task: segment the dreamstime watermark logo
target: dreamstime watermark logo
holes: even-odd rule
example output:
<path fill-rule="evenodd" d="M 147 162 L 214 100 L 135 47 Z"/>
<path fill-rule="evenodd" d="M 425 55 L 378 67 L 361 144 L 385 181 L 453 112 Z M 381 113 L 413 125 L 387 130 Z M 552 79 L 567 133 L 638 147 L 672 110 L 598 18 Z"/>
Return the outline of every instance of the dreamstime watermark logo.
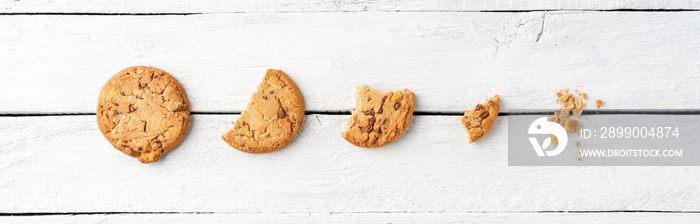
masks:
<path fill-rule="evenodd" d="M 566 147 L 568 140 L 568 136 L 565 129 L 559 124 L 554 122 L 549 122 L 546 117 L 542 117 L 532 122 L 528 130 L 528 135 L 537 134 L 544 134 L 553 135 L 556 139 L 557 143 L 554 150 L 548 151 L 543 151 L 550 146 L 552 141 L 552 136 L 548 137 L 540 144 L 535 137 L 528 137 L 531 143 L 538 156 L 553 156 L 561 154 Z"/>

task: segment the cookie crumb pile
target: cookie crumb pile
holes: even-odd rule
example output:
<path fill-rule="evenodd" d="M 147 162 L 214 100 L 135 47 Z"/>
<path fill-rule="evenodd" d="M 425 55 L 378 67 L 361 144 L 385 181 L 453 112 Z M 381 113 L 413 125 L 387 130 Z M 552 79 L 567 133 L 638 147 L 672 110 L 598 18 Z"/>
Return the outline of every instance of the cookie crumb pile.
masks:
<path fill-rule="evenodd" d="M 575 96 L 567 91 L 570 89 L 566 88 L 561 90 L 556 93 L 557 98 L 556 101 L 560 106 L 560 110 L 554 113 L 554 116 L 550 117 L 548 120 L 552 122 L 559 123 L 563 127 L 564 127 L 567 133 L 575 132 L 579 132 L 579 120 L 573 118 L 580 118 L 583 108 L 587 105 L 584 102 L 588 94 L 581 92 Z M 575 92 L 579 92 L 576 89 Z"/>
<path fill-rule="evenodd" d="M 574 90 L 575 94 L 577 91 L 577 96 L 570 93 L 568 88 L 559 90 L 556 94 L 557 97 L 556 102 L 560 105 L 559 111 L 554 112 L 554 116 L 547 118 L 551 122 L 559 123 L 565 129 L 567 133 L 578 132 L 580 129 L 579 123 L 583 109 L 588 105 L 584 102 L 587 98 L 587 94 L 582 92 L 578 92 L 578 90 Z M 551 141 L 555 147 L 558 143 L 558 140 L 555 135 L 551 135 Z M 596 109 L 599 109 L 603 102 L 602 100 L 596 100 Z M 581 143 L 577 141 L 573 141 L 574 147 L 578 147 Z M 578 158 L 579 162 L 582 159 Z"/>
<path fill-rule="evenodd" d="M 582 101 L 586 98 L 586 93 L 580 93 L 579 96 L 573 96 L 573 94 L 567 92 L 570 90 L 567 88 L 556 93 L 557 99 L 557 103 L 561 104 L 560 105 L 560 109 L 565 109 L 569 110 L 576 109 L 581 109 L 587 105 Z"/>

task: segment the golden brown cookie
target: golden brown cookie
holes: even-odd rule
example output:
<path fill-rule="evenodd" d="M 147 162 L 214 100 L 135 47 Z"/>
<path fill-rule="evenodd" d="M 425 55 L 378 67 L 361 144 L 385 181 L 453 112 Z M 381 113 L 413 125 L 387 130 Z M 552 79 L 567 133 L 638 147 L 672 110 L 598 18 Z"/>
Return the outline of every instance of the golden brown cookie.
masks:
<path fill-rule="evenodd" d="M 138 66 L 125 69 L 115 75 L 103 86 L 98 99 L 97 112 L 97 120 L 99 128 L 106 139 L 117 149 L 128 155 L 136 157 L 143 163 L 157 162 L 161 156 L 174 148 L 182 138 L 186 132 L 189 120 L 189 104 L 184 90 L 180 83 L 172 76 L 166 72 L 156 68 L 144 66 Z"/>
<path fill-rule="evenodd" d="M 483 137 L 491 128 L 495 122 L 499 112 L 499 96 L 495 95 L 494 97 L 488 100 L 483 104 L 477 104 L 475 109 L 466 111 L 463 117 L 460 119 L 466 130 L 469 136 L 469 143 L 476 141 Z"/>
<path fill-rule="evenodd" d="M 223 140 L 233 147 L 241 151 L 251 153 L 266 153 L 276 151 L 283 148 L 289 144 L 296 135 L 303 123 L 305 112 L 305 106 L 303 98 L 299 89 L 289 76 L 280 70 L 268 69 L 263 80 L 250 98 L 248 105 L 234 124 L 233 128 L 221 137 Z"/>
<path fill-rule="evenodd" d="M 394 92 L 379 92 L 365 85 L 357 87 L 356 94 L 356 106 L 353 110 L 350 118 L 347 122 L 347 130 L 341 134 L 347 141 L 357 146 L 369 148 L 379 147 L 390 143 L 400 136 L 408 126 L 413 116 L 414 101 L 414 97 L 412 92 L 406 89 Z"/>

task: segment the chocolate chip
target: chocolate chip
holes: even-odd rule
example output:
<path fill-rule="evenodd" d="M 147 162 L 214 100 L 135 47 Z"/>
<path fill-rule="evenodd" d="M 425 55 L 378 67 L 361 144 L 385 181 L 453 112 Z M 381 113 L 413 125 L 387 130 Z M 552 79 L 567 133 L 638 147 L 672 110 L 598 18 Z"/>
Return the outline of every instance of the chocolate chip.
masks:
<path fill-rule="evenodd" d="M 282 108 L 279 108 L 278 112 L 277 113 L 278 118 L 282 118 L 285 117 L 285 113 Z"/>
<path fill-rule="evenodd" d="M 475 110 L 478 111 L 483 109 L 483 105 L 479 104 L 477 104 Z"/>
<path fill-rule="evenodd" d="M 146 88 L 148 85 L 148 83 L 140 83 L 139 86 L 141 88 Z"/>
<path fill-rule="evenodd" d="M 264 100 L 267 100 L 267 96 L 263 94 L 262 97 Z"/>
<path fill-rule="evenodd" d="M 383 112 L 383 106 L 388 96 L 384 96 L 382 99 L 382 102 L 379 109 L 378 108 L 377 114 L 382 114 Z"/>
<path fill-rule="evenodd" d="M 369 124 L 369 126 L 374 126 L 374 124 L 376 121 L 377 120 L 373 117 L 368 120 Z"/>
<path fill-rule="evenodd" d="M 114 103 L 115 106 L 119 106 L 119 104 L 118 103 Z"/>
<path fill-rule="evenodd" d="M 120 94 L 123 96 L 125 96 L 125 92 L 124 91 L 120 91 Z"/>
<path fill-rule="evenodd" d="M 158 138 L 156 138 L 152 140 L 151 143 L 153 145 L 157 147 L 159 147 L 163 144 L 162 143 Z"/>
<path fill-rule="evenodd" d="M 135 107 L 132 103 L 130 106 L 130 112 L 134 112 L 137 108 L 138 107 Z"/>
<path fill-rule="evenodd" d="M 394 109 L 397 110 L 400 108 L 401 104 L 398 102 L 394 105 Z"/>
<path fill-rule="evenodd" d="M 186 106 L 184 104 L 180 103 L 176 106 L 176 110 L 174 111 L 179 111 L 184 110 Z"/>
<path fill-rule="evenodd" d="M 494 102 L 490 100 L 489 103 L 491 106 L 495 106 Z"/>
<path fill-rule="evenodd" d="M 373 130 L 375 131 L 373 132 L 377 132 L 378 134 L 382 134 L 382 132 L 380 128 L 377 128 Z"/>
<path fill-rule="evenodd" d="M 368 125 L 364 126 L 361 128 L 361 131 L 366 132 L 368 133 L 372 131 L 372 128 Z"/>
<path fill-rule="evenodd" d="M 489 116 L 489 113 L 487 112 L 484 113 L 479 116 L 481 119 L 484 119 Z"/>
<path fill-rule="evenodd" d="M 368 116 L 373 116 L 374 114 L 374 113 L 373 109 L 368 110 L 370 111 L 365 111 L 364 114 Z"/>
<path fill-rule="evenodd" d="M 270 89 L 269 92 L 270 94 L 274 94 L 275 92 L 275 90 L 274 89 Z"/>

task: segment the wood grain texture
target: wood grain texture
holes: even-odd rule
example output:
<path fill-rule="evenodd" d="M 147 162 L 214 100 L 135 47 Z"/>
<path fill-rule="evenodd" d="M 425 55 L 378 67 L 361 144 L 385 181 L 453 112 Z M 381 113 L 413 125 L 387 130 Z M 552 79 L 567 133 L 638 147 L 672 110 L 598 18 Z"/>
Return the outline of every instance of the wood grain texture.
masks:
<path fill-rule="evenodd" d="M 415 91 L 417 112 L 459 113 L 495 94 L 502 96 L 502 109 L 555 109 L 554 92 L 562 88 L 578 88 L 594 99 L 606 100 L 605 109 L 671 109 L 700 110 L 700 41 L 700 1 L 615 0 L 581 1 L 574 0 L 498 1 L 286 0 L 198 1 L 170 0 L 129 1 L 83 0 L 0 0 L 0 114 L 63 113 L 94 113 L 97 96 L 105 81 L 125 67 L 148 64 L 165 70 L 177 77 L 187 91 L 193 112 L 241 112 L 267 68 L 282 69 L 291 76 L 303 91 L 308 111 L 349 111 L 354 105 L 354 87 L 363 83 L 384 91 L 406 88 Z M 700 219 L 700 171 L 695 167 L 507 167 L 507 116 L 501 116 L 491 132 L 475 144 L 469 144 L 457 116 L 416 116 L 404 135 L 388 146 L 377 149 L 362 149 L 345 142 L 340 135 L 348 115 L 307 115 L 298 137 L 285 149 L 271 154 L 251 155 L 233 149 L 220 139 L 238 115 L 193 115 L 189 132 L 178 147 L 155 164 L 141 164 L 111 147 L 98 131 L 94 116 L 60 116 L 12 117 L 0 116 L 0 214 L 0 223 L 378 223 L 641 223 L 656 222 L 695 223 Z M 7 213 L 76 213 L 157 212 L 162 214 L 104 214 L 7 216 Z M 537 213 L 541 211 L 600 211 L 593 213 Z M 651 12 L 620 12 L 619 8 Z M 606 211 L 664 211 L 660 212 L 604 212 Z M 126 16 L 130 14 L 180 14 Z M 193 214 L 165 214 L 161 212 L 181 212 Z"/>
<path fill-rule="evenodd" d="M 496 93 L 503 98 L 502 110 L 519 109 L 555 108 L 554 93 L 560 89 L 582 85 L 591 98 L 606 100 L 605 109 L 699 109 L 700 42 L 696 39 L 700 30 L 700 12 L 639 13 L 635 12 L 541 12 L 519 13 L 442 13 L 324 13 L 228 14 L 172 16 L 0 16 L 0 105 L 0 113 L 94 113 L 97 95 L 104 82 L 123 68 L 135 65 L 149 65 L 163 69 L 177 77 L 186 90 L 194 112 L 240 112 L 267 68 L 281 69 L 291 76 L 302 90 L 308 111 L 349 111 L 353 106 L 355 85 L 366 84 L 383 91 L 407 88 L 416 93 L 416 111 L 460 113 Z"/>
<path fill-rule="evenodd" d="M 543 211 L 606 211 L 621 210 L 700 211 L 699 167 L 507 167 L 507 116 L 499 117 L 492 131 L 474 144 L 469 143 L 457 116 L 416 116 L 406 132 L 392 144 L 376 149 L 359 148 L 347 143 L 341 136 L 347 115 L 308 115 L 296 139 L 286 148 L 274 153 L 255 155 L 240 152 L 228 146 L 220 137 L 237 117 L 233 115 L 193 115 L 188 133 L 178 147 L 154 164 L 142 164 L 112 148 L 99 132 L 92 116 L 0 117 L 0 209 L 0 213 L 57 212 L 227 212 L 248 214 L 393 212 L 404 213 L 520 212 Z"/>
<path fill-rule="evenodd" d="M 146 223 L 150 224 L 163 223 L 270 223 L 276 224 L 283 223 L 415 223 L 419 224 L 430 223 L 498 223 L 548 224 L 573 223 L 590 224 L 588 223 L 606 224 L 629 223 L 643 223 L 658 222 L 680 224 L 684 223 L 695 224 L 700 217 L 698 213 L 550 213 L 319 213 L 307 213 L 305 214 L 171 214 L 165 215 L 143 214 L 95 215 L 12 217 L 0 217 L 0 223 L 45 223 L 49 224 L 80 223 L 99 223 L 103 224 L 120 223 L 131 223 L 135 224 Z"/>
<path fill-rule="evenodd" d="M 700 9 L 700 2 L 696 0 L 674 0 L 670 1 L 650 0 L 596 0 L 592 1 L 576 0 L 542 0 L 526 1 L 514 0 L 480 1 L 454 0 L 443 1 L 421 0 L 400 1 L 388 0 L 304 0 L 300 1 L 288 0 L 245 0 L 235 1 L 215 0 L 199 1 L 195 2 L 183 0 L 158 0 L 140 1 L 136 0 L 120 1 L 96 0 L 34 0 L 30 1 L 0 0 L 0 13 L 34 12 L 105 13 L 223 13 L 256 12 L 353 12 L 376 11 L 471 11 L 494 10 L 580 10 L 649 9 Z"/>

